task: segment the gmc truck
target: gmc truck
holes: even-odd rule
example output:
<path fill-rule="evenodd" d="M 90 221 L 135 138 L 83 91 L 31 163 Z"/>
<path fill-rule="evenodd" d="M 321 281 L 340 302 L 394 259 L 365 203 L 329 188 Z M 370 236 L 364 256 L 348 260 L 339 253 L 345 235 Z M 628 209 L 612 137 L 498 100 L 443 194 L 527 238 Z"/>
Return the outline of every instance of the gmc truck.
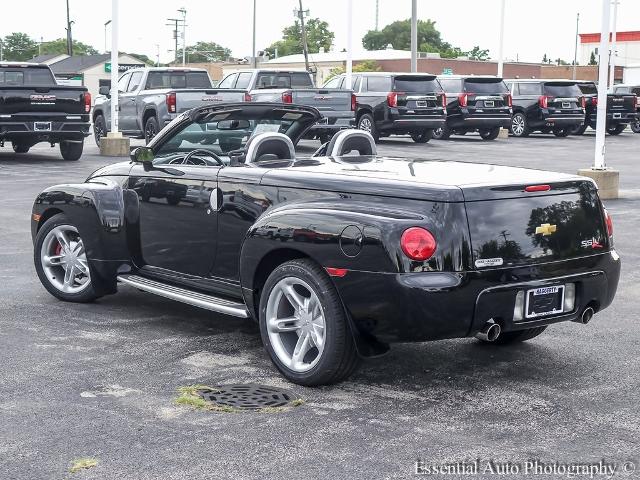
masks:
<path fill-rule="evenodd" d="M 119 78 L 117 86 L 119 107 L 119 129 L 124 135 L 136 138 L 144 138 L 147 143 L 166 125 L 181 113 L 195 107 L 218 101 L 218 90 L 213 88 L 211 80 L 206 70 L 191 68 L 164 68 L 152 67 L 130 69 Z M 109 87 L 104 86 L 99 89 L 100 96 L 96 100 L 92 117 L 96 144 L 100 145 L 100 139 L 107 134 L 111 113 L 111 92 Z"/>
<path fill-rule="evenodd" d="M 4 146 L 4 141 L 10 141 L 15 153 L 27 153 L 32 146 L 41 142 L 46 142 L 52 145 L 59 144 L 62 157 L 66 160 L 74 161 L 79 159 L 83 151 L 84 138 L 89 135 L 89 115 L 91 108 L 91 97 L 85 86 L 64 86 L 58 85 L 48 65 L 32 63 L 0 62 L 0 146 Z"/>
<path fill-rule="evenodd" d="M 606 117 L 606 132 L 612 135 L 617 135 L 623 132 L 628 125 L 635 123 L 637 114 L 637 98 L 635 94 L 617 92 L 607 94 Z M 584 124 L 574 129 L 571 133 L 575 135 L 582 135 L 588 126 L 595 130 L 596 124 L 598 100 L 598 91 L 597 86 L 594 82 L 588 81 L 577 83 L 585 99 L 586 116 Z"/>

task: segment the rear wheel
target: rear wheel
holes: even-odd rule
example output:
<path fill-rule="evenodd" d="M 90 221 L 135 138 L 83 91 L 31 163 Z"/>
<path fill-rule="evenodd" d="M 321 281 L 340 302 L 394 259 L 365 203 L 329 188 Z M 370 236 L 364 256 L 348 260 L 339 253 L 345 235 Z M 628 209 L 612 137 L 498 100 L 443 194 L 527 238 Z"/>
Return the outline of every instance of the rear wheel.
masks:
<path fill-rule="evenodd" d="M 159 125 L 157 120 L 155 116 L 151 116 L 146 120 L 145 125 L 144 136 L 146 144 L 147 144 L 158 134 L 159 130 Z"/>
<path fill-rule="evenodd" d="M 445 140 L 449 138 L 451 134 L 451 130 L 445 124 L 444 126 L 433 130 L 433 138 L 437 139 L 438 140 Z"/>
<path fill-rule="evenodd" d="M 483 140 L 495 140 L 498 136 L 500 131 L 500 127 L 494 127 L 496 128 L 486 129 L 480 129 L 479 132 L 480 135 Z"/>
<path fill-rule="evenodd" d="M 420 132 L 415 132 L 411 133 L 411 137 L 415 143 L 425 143 L 429 142 L 430 139 L 433 138 L 433 129 L 425 129 L 424 131 Z"/>
<path fill-rule="evenodd" d="M 505 332 L 500 334 L 498 338 L 494 341 L 489 343 L 501 345 L 511 344 L 513 343 L 526 341 L 538 336 L 546 330 L 547 326 L 537 327 L 528 329 L 511 332 Z"/>
<path fill-rule="evenodd" d="M 557 128 L 553 129 L 553 134 L 557 137 L 567 137 L 570 133 L 570 129 L 568 128 Z"/>
<path fill-rule="evenodd" d="M 630 126 L 631 130 L 635 133 L 640 133 L 640 118 L 630 124 Z"/>
<path fill-rule="evenodd" d="M 511 127 L 511 133 L 516 137 L 525 137 L 529 135 L 530 131 L 526 117 L 523 113 L 516 113 L 512 116 Z"/>
<path fill-rule="evenodd" d="M 15 153 L 26 153 L 29 151 L 30 147 L 29 145 L 23 143 L 13 142 L 12 141 L 12 146 Z"/>
<path fill-rule="evenodd" d="M 324 270 L 311 260 L 293 260 L 277 267 L 267 279 L 261 295 L 259 317 L 261 336 L 265 347 L 276 367 L 288 380 L 301 385 L 314 386 L 335 383 L 349 376 L 357 367 L 359 360 L 342 303 L 332 282 Z"/>
<path fill-rule="evenodd" d="M 570 129 L 570 134 L 580 136 L 578 135 L 583 135 L 588 126 L 586 123 L 581 125 L 574 127 Z"/>
<path fill-rule="evenodd" d="M 622 133 L 625 129 L 626 128 L 626 124 L 616 124 L 618 125 L 608 127 L 607 129 L 607 133 L 611 135 L 618 135 Z"/>
<path fill-rule="evenodd" d="M 68 161 L 74 161 L 78 160 L 81 156 L 83 152 L 83 141 L 61 141 L 60 144 L 60 151 L 63 158 Z"/>
<path fill-rule="evenodd" d="M 375 142 L 377 143 L 379 139 L 379 133 L 377 130 L 374 119 L 372 115 L 368 113 L 365 113 L 360 116 L 357 123 L 358 129 L 366 131 L 370 133 L 374 139 Z"/>
<path fill-rule="evenodd" d="M 98 297 L 91 283 L 91 276 L 85 251 L 85 247 L 77 229 L 64 214 L 58 214 L 47 220 L 36 235 L 34 251 L 34 261 L 37 274 L 42 284 L 52 295 L 61 300 L 84 303 L 94 300 Z"/>
<path fill-rule="evenodd" d="M 94 120 L 93 125 L 95 143 L 99 148 L 101 138 L 105 137 L 107 133 L 106 128 L 106 123 L 103 115 L 97 115 Z"/>

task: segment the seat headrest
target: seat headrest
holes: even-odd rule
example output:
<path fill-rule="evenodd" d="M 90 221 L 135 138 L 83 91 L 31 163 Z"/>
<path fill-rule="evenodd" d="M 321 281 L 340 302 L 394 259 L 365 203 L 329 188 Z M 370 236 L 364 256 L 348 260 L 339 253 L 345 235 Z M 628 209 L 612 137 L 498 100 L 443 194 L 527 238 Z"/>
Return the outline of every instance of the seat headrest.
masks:
<path fill-rule="evenodd" d="M 274 155 L 278 159 L 282 160 L 295 158 L 295 148 L 290 138 L 282 133 L 272 132 L 265 132 L 251 137 L 247 143 L 246 148 L 246 163 L 253 163 L 261 160 L 274 159 Z"/>
<path fill-rule="evenodd" d="M 376 155 L 377 153 L 375 142 L 370 133 L 362 130 L 354 129 L 346 129 L 335 134 L 332 138 L 327 148 L 326 156 L 343 156 L 354 150 L 363 156 Z"/>

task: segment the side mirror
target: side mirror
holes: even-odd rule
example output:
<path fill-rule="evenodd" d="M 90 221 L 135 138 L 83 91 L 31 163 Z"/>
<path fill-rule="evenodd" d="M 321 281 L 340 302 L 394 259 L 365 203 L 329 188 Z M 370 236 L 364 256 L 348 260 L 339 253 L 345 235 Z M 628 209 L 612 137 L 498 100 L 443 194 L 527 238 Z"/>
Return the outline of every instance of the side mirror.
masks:
<path fill-rule="evenodd" d="M 110 97 L 110 88 L 107 86 L 100 86 L 99 89 L 99 94 L 105 96 Z"/>
<path fill-rule="evenodd" d="M 143 164 L 145 168 L 151 166 L 154 159 L 154 153 L 152 149 L 146 146 L 144 147 L 139 147 L 135 149 L 130 153 L 130 157 L 132 161 Z"/>

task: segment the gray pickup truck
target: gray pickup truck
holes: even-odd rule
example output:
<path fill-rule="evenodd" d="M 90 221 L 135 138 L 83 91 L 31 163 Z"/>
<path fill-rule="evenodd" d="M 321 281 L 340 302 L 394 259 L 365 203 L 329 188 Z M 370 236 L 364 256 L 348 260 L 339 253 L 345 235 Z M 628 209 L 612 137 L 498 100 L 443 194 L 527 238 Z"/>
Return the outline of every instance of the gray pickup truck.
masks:
<path fill-rule="evenodd" d="M 333 88 L 316 88 L 310 73 L 304 70 L 260 69 L 250 69 L 228 74 L 217 86 L 218 90 L 217 97 L 220 102 L 263 102 L 290 103 L 314 107 L 318 109 L 322 115 L 322 119 L 308 130 L 304 138 L 318 138 L 323 143 L 329 140 L 333 134 L 342 129 L 354 127 L 356 104 L 355 97 L 352 91 Z"/>
<path fill-rule="evenodd" d="M 179 114 L 192 108 L 219 101 L 217 93 L 206 70 L 190 68 L 165 68 L 154 67 L 130 69 L 118 79 L 119 113 L 118 117 L 119 129 L 124 135 L 137 138 L 145 138 L 147 143 L 167 124 Z M 99 91 L 100 95 L 96 100 L 92 116 L 95 141 L 99 145 L 101 137 L 105 136 L 110 125 L 111 105 L 111 93 L 109 87 L 102 86 Z"/>

